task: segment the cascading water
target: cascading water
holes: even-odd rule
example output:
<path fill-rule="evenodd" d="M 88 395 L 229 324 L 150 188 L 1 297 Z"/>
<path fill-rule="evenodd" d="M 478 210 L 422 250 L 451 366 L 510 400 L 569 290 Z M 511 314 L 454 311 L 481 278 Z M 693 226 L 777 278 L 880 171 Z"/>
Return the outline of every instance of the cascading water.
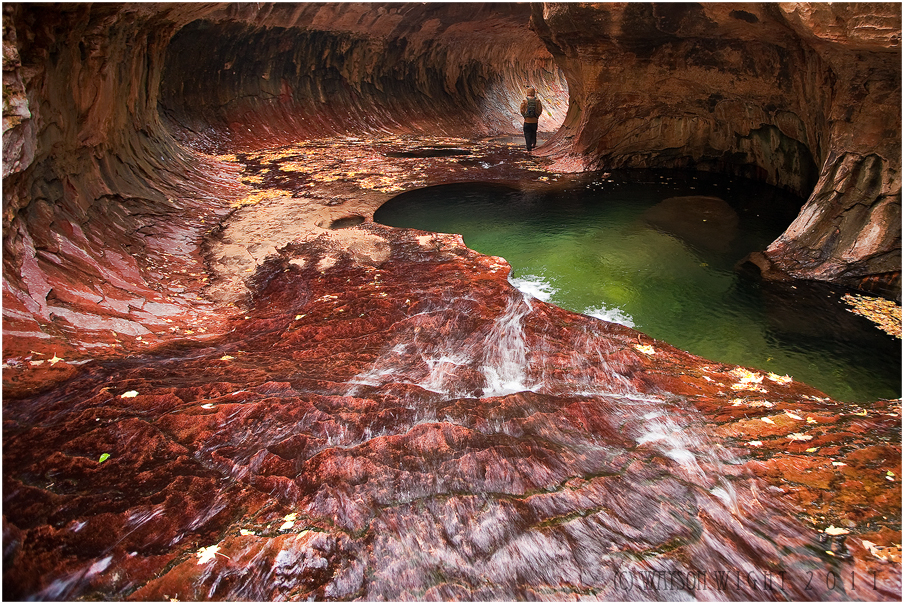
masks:
<path fill-rule="evenodd" d="M 34 506 L 54 522 L 54 538 L 87 553 L 65 567 L 45 571 L 46 585 L 29 596 L 64 599 L 92 596 L 99 590 L 136 599 L 271 600 L 302 598 L 421 600 L 563 600 L 576 598 L 629 600 L 836 599 L 877 595 L 868 572 L 825 553 L 827 549 L 719 439 L 692 402 L 650 381 L 654 371 L 680 361 L 682 372 L 709 373 L 709 361 L 678 354 L 630 329 L 566 311 L 518 291 L 505 281 L 506 263 L 467 251 L 456 238 L 401 232 L 374 225 L 356 227 L 397 237 L 394 257 L 378 270 L 342 261 L 323 273 L 316 262 L 292 263 L 293 255 L 314 256 L 302 247 L 262 269 L 254 310 L 235 319 L 235 340 L 193 351 L 92 365 L 60 395 L 53 393 L 7 404 L 4 463 L 22 469 L 7 479 L 5 516 L 25 528 Z M 77 497 L 78 506 L 31 503 L 27 482 Z M 841 574 L 845 568 L 845 585 L 807 589 L 807 573 Z M 27 423 L 41 433 L 38 441 L 18 428 Z M 99 465 L 99 450 L 112 454 Z"/>
<path fill-rule="evenodd" d="M 522 324 L 522 320 L 531 310 L 530 295 L 523 294 L 511 298 L 505 311 L 496 322 L 484 341 L 484 354 L 482 367 L 485 378 L 484 397 L 498 396 L 523 391 L 535 390 L 539 385 L 527 385 L 527 369 L 528 359 Z"/>
<path fill-rule="evenodd" d="M 396 572 L 413 586 L 422 585 L 431 568 L 455 563 L 457 573 L 471 579 L 486 578 L 496 587 L 483 594 L 505 599 L 525 596 L 515 588 L 522 581 L 550 586 L 590 584 L 597 597 L 624 599 L 661 599 L 784 598 L 804 598 L 807 594 L 785 576 L 792 571 L 805 572 L 822 564 L 808 545 L 810 538 L 784 511 L 759 492 L 754 479 L 737 470 L 740 460 L 709 435 L 708 430 L 679 397 L 664 398 L 639 391 L 632 382 L 629 355 L 603 338 L 604 323 L 590 325 L 567 344 L 544 341 L 550 334 L 530 339 L 523 328 L 537 305 L 529 293 L 514 292 L 483 339 L 471 339 L 465 334 L 407 345 L 397 343 L 369 369 L 352 380 L 351 394 L 364 385 L 384 391 L 405 376 L 424 376 L 414 384 L 433 393 L 419 402 L 422 414 L 455 426 L 461 420 L 440 411 L 464 395 L 449 386 L 473 382 L 476 369 L 483 376 L 482 401 L 501 406 L 517 401 L 530 425 L 490 421 L 483 430 L 515 437 L 514 447 L 530 449 L 538 444 L 566 453 L 571 476 L 581 476 L 581 512 L 541 530 L 526 524 L 526 511 L 485 493 L 458 514 L 475 516 L 471 524 L 447 527 L 449 538 L 419 534 L 424 528 L 399 528 L 381 538 L 382 548 L 394 553 Z M 551 351 L 572 350 L 559 367 L 542 367 L 532 362 L 532 350 Z M 446 326 L 464 311 L 451 305 L 420 316 Z M 547 395 L 571 400 L 570 410 L 547 408 Z M 536 506 L 556 508 L 557 497 L 539 497 Z M 548 470 L 553 495 L 561 492 L 553 484 L 565 481 Z M 573 423 L 586 430 L 580 433 L 568 428 Z M 774 541 L 774 531 L 782 535 L 782 545 Z M 556 589 L 543 598 L 556 598 Z M 400 333 L 420 332 L 416 327 Z"/>
<path fill-rule="evenodd" d="M 533 390 L 539 386 L 528 384 L 528 361 L 522 326 L 522 319 L 531 312 L 531 294 L 516 291 L 509 299 L 506 307 L 483 337 L 475 336 L 481 332 L 468 333 L 468 307 L 475 302 L 464 296 L 448 302 L 444 305 L 412 316 L 396 341 L 369 369 L 353 378 L 345 395 L 352 396 L 359 392 L 361 384 L 373 387 L 394 382 L 416 385 L 428 391 L 451 397 L 475 395 L 479 392 L 488 397 Z M 479 391 L 474 390 L 474 379 L 465 379 L 464 373 L 474 376 L 484 376 Z M 463 385 L 472 384 L 472 389 L 463 389 Z M 438 324 L 443 328 L 438 332 L 433 330 Z"/>
<path fill-rule="evenodd" d="M 557 183 L 531 184 L 521 191 L 482 183 L 454 184 L 411 191 L 394 198 L 375 212 L 375 221 L 391 225 L 462 235 L 467 246 L 481 253 L 504 257 L 512 265 L 516 282 L 537 295 L 564 308 L 625 325 L 709 359 L 788 374 L 844 401 L 867 401 L 901 394 L 901 352 L 898 340 L 879 331 L 866 320 L 852 316 L 839 290 L 809 283 L 779 284 L 762 281 L 745 272 L 742 258 L 764 247 L 793 219 L 799 203 L 787 193 L 755 182 L 678 172 L 614 171 L 589 175 L 559 177 Z"/>
<path fill-rule="evenodd" d="M 11 600 L 269 600 L 900 599 L 901 455 L 900 403 L 875 400 L 896 395 L 900 376 L 882 376 L 871 356 L 901 360 L 866 342 L 828 372 L 856 367 L 871 388 L 831 396 L 873 403 L 861 409 L 830 400 L 801 382 L 736 392 L 730 370 L 650 339 L 647 334 L 713 359 L 792 374 L 810 384 L 807 354 L 800 373 L 758 346 L 756 358 L 724 357 L 788 332 L 813 342 L 814 324 L 785 313 L 804 288 L 749 288 L 732 274 L 702 275 L 711 244 L 727 244 L 733 232 L 718 223 L 705 238 L 690 237 L 669 203 L 646 217 L 658 233 L 628 225 L 628 247 L 591 233 L 576 245 L 594 263 L 616 258 L 627 271 L 596 272 L 607 282 L 567 312 L 511 291 L 500 262 L 476 255 L 459 239 L 378 227 L 367 219 L 389 193 L 462 180 L 520 184 L 498 221 L 472 217 L 501 231 L 514 226 L 543 184 L 558 187 L 556 205 L 567 213 L 579 206 L 546 165 L 575 170 L 591 163 L 696 165 L 751 174 L 807 193 L 813 184 L 848 203 L 877 188 L 874 207 L 848 215 L 841 231 L 858 237 L 872 274 L 899 248 L 894 229 L 882 227 L 897 207 L 897 136 L 886 136 L 898 108 L 900 19 L 894 10 L 746 5 L 739 11 L 698 6 L 415 3 L 64 5 L 4 4 L 4 65 L 12 114 L 4 134 L 3 595 Z M 516 106 L 530 82 L 546 105 L 540 129 L 566 127 L 547 140 L 556 164 L 498 143 L 520 143 Z M 748 313 L 694 323 L 684 290 L 705 289 L 712 301 L 740 293 L 756 302 Z M 653 329 L 664 308 L 678 315 L 678 335 L 720 333 L 717 352 L 695 349 Z M 655 108 L 631 91 L 638 65 L 664 83 Z M 582 182 L 610 210 L 627 182 Z M 813 78 L 776 79 L 789 56 Z M 636 323 L 644 335 L 577 314 L 592 313 Z M 749 214 L 777 217 L 781 207 L 762 197 Z M 777 261 L 795 259 L 808 237 L 793 239 Z M 742 321 L 772 307 L 765 330 Z M 677 259 L 659 280 L 657 250 Z M 704 193 L 665 191 L 653 204 Z M 641 275 L 648 289 L 637 297 L 627 275 Z M 652 137 L 631 135 L 641 116 Z M 689 87 L 687 76 L 704 70 L 708 80 Z M 821 169 L 810 158 L 839 157 Z M 895 284 L 897 271 L 876 280 Z"/>

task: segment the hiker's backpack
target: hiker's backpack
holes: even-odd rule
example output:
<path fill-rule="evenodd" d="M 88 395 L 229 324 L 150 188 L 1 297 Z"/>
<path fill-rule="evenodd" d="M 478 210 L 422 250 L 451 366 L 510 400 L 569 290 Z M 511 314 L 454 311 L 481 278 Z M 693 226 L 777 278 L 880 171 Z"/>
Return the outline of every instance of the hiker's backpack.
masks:
<path fill-rule="evenodd" d="M 537 98 L 528 98 L 527 100 L 526 111 L 523 117 L 530 118 L 538 117 L 537 108 Z"/>

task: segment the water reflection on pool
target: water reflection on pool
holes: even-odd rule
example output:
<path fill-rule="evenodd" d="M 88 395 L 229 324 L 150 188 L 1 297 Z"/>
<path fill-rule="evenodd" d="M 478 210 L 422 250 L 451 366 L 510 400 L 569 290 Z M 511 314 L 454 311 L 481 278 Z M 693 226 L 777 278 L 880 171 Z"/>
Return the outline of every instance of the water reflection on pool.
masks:
<path fill-rule="evenodd" d="M 844 401 L 864 401 L 901 396 L 901 342 L 875 328 L 869 321 L 851 313 L 841 299 L 845 289 L 812 282 L 785 284 L 764 282 L 736 266 L 748 253 L 766 248 L 795 217 L 803 200 L 780 190 L 755 182 L 699 173 L 628 171 L 563 177 L 555 184 L 514 187 L 485 183 L 452 184 L 417 190 L 396 197 L 375 212 L 375 221 L 392 226 L 462 234 L 468 246 L 480 252 L 506 258 L 513 267 L 512 282 L 522 290 L 565 308 L 627 325 L 706 358 L 790 375 Z"/>

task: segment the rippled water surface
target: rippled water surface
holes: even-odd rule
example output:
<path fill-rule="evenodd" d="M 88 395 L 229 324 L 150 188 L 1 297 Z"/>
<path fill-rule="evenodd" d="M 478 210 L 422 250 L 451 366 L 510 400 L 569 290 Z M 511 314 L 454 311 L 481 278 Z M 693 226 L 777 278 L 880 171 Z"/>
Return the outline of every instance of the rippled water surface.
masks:
<path fill-rule="evenodd" d="M 468 246 L 482 253 L 504 257 L 513 266 L 513 282 L 524 291 L 568 309 L 627 325 L 706 358 L 790 375 L 844 401 L 864 401 L 901 396 L 901 343 L 852 313 L 841 299 L 846 290 L 816 283 L 768 284 L 736 265 L 750 252 L 764 249 L 794 219 L 803 201 L 780 190 L 750 181 L 703 174 L 616 172 L 563 178 L 556 183 L 515 187 L 483 183 L 445 185 L 408 192 L 392 200 L 375 212 L 375 221 L 388 225 L 462 234 Z"/>

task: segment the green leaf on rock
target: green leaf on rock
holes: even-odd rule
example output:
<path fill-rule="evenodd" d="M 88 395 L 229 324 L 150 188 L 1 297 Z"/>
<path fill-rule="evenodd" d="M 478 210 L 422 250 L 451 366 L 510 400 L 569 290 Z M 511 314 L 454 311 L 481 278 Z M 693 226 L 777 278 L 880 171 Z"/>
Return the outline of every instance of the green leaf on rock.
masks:
<path fill-rule="evenodd" d="M 111 457 L 109 453 L 102 453 L 100 457 L 98 462 L 99 464 L 104 462 Z"/>

